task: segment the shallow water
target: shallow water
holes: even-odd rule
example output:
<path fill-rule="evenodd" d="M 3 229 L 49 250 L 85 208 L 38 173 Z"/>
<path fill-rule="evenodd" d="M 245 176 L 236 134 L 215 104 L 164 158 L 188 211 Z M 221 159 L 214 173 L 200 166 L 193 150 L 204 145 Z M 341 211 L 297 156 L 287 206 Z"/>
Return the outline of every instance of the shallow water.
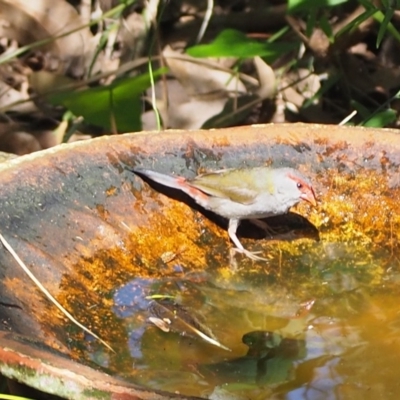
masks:
<path fill-rule="evenodd" d="M 124 334 L 117 336 L 108 335 L 108 340 L 117 351 L 115 355 L 107 353 L 97 342 L 90 342 L 90 359 L 111 373 L 151 388 L 214 399 L 264 399 L 268 398 L 297 399 L 395 399 L 400 388 L 398 361 L 400 357 L 400 315 L 399 310 L 400 277 L 397 257 L 382 249 L 372 251 L 366 247 L 357 248 L 347 243 L 308 242 L 297 256 L 283 257 L 281 270 L 270 273 L 265 265 L 258 263 L 251 268 L 211 267 L 203 272 L 186 271 L 179 263 L 173 264 L 169 276 L 131 279 L 113 290 L 111 308 Z M 183 307 L 206 324 L 222 344 L 232 351 L 223 350 L 187 333 L 164 332 L 149 322 L 149 295 L 166 295 L 174 297 L 168 300 Z M 243 335 L 247 344 L 252 343 L 250 347 L 242 342 Z"/>
<path fill-rule="evenodd" d="M 218 227 L 213 221 L 184 204 L 152 191 L 141 191 L 138 213 L 143 220 L 133 227 L 127 240 L 82 259 L 73 267 L 78 280 L 66 274 L 63 279 L 63 291 L 57 298 L 85 325 L 89 327 L 116 350 L 115 354 L 107 351 L 101 343 L 89 338 L 82 342 L 82 331 L 72 326 L 67 337 L 77 359 L 103 369 L 109 373 L 152 389 L 211 399 L 345 399 L 396 399 L 399 388 L 398 370 L 400 318 L 399 314 L 400 270 L 397 200 L 400 189 L 387 190 L 387 183 L 380 174 L 358 174 L 352 197 L 346 192 L 347 179 L 338 180 L 332 171 L 332 177 L 325 173 L 326 187 L 335 189 L 327 192 L 317 209 L 300 209 L 299 214 L 289 215 L 269 225 L 279 236 L 279 241 L 247 233 L 244 223 L 238 233 L 247 249 L 254 251 L 260 250 L 269 261 L 253 262 L 238 255 L 231 261 L 229 257 L 229 242 L 225 230 Z M 221 345 L 230 351 L 215 346 L 192 334 L 180 324 L 175 330 L 171 328 L 177 314 L 192 317 L 211 330 Z M 164 311 L 153 314 L 154 302 L 161 303 Z"/>

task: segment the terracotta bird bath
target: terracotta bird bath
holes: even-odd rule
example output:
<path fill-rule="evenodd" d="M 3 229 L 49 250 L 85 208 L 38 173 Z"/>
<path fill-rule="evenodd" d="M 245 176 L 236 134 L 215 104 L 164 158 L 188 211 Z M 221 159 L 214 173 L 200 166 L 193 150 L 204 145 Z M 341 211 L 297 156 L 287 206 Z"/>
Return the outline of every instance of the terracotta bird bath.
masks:
<path fill-rule="evenodd" d="M 113 352 L 67 319 L 32 282 L 4 247 L 0 247 L 0 374 L 44 392 L 72 399 L 264 398 L 277 393 L 292 393 L 304 396 L 304 392 L 340 393 L 342 398 L 388 398 L 399 389 L 392 368 L 400 349 L 398 303 L 399 286 L 400 140 L 397 131 L 297 124 L 293 125 L 266 125 L 211 131 L 153 133 L 112 136 L 57 147 L 0 163 L 0 232 L 31 271 L 66 310 L 113 348 Z M 201 209 L 183 194 L 143 180 L 129 171 L 134 165 L 188 177 L 210 170 L 268 165 L 296 167 L 313 181 L 319 203 L 316 208 L 302 203 L 288 215 L 268 221 L 271 231 L 265 232 L 243 223 L 238 232 L 246 248 L 261 252 L 269 261 L 257 262 L 231 254 L 225 220 Z M 212 331 L 222 348 L 187 333 L 183 328 L 169 329 L 170 321 L 180 314 L 200 321 Z"/>

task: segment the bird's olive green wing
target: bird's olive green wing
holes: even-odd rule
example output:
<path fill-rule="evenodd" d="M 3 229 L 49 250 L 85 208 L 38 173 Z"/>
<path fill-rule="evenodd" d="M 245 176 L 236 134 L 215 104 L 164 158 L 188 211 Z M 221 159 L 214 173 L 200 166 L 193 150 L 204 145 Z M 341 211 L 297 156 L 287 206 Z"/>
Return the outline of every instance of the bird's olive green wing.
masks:
<path fill-rule="evenodd" d="M 257 190 L 257 184 L 253 184 L 259 179 L 256 169 L 238 170 L 232 169 L 230 170 L 222 170 L 204 174 L 197 177 L 190 181 L 190 184 L 204 192 L 210 195 L 222 198 L 226 198 L 238 203 L 245 204 L 250 204 L 254 202 L 258 193 Z"/>

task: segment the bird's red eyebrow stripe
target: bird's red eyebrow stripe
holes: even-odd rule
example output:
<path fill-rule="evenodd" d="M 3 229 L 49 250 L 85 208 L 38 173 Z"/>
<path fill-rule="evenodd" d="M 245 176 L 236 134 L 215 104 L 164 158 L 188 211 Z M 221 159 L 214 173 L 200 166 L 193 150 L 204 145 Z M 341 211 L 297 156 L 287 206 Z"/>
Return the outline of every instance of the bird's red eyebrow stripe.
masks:
<path fill-rule="evenodd" d="M 302 179 L 290 173 L 288 173 L 287 176 L 293 180 L 300 183 L 305 186 L 308 187 L 310 187 L 310 184 L 306 182 Z"/>

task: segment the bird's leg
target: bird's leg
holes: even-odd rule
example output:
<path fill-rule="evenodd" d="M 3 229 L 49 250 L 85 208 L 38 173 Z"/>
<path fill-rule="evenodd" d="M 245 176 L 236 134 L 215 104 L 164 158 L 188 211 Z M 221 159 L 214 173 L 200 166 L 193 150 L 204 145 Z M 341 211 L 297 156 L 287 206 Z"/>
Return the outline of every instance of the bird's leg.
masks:
<path fill-rule="evenodd" d="M 268 225 L 265 221 L 258 219 L 249 219 L 250 222 L 254 225 L 265 231 L 267 235 L 269 235 L 272 237 L 277 235 L 278 233 Z"/>
<path fill-rule="evenodd" d="M 244 249 L 243 245 L 240 242 L 236 234 L 237 229 L 240 223 L 240 219 L 230 219 L 229 222 L 228 229 L 228 233 L 230 238 L 237 248 L 233 249 L 235 251 L 243 254 L 249 258 L 253 260 L 258 260 L 267 261 L 267 259 L 255 255 L 260 252 L 251 252 L 248 250 Z"/>

